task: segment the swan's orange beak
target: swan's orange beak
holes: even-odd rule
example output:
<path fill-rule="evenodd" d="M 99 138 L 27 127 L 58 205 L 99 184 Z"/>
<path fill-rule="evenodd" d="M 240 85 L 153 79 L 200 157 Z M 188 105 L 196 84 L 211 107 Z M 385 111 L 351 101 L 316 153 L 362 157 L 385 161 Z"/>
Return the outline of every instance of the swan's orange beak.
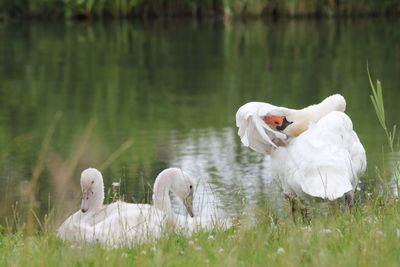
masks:
<path fill-rule="evenodd" d="M 264 122 L 269 125 L 274 126 L 282 126 L 284 121 L 285 116 L 265 116 L 263 119 Z"/>

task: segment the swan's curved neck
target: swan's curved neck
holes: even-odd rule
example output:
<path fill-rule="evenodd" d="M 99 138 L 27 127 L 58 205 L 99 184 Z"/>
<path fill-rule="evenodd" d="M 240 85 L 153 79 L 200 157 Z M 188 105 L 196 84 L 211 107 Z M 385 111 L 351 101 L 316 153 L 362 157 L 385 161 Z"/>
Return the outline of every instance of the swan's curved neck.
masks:
<path fill-rule="evenodd" d="M 344 112 L 345 110 L 346 103 L 343 97 L 339 95 L 333 95 L 329 97 L 328 97 L 318 104 L 312 105 L 303 109 L 299 110 L 299 112 L 301 116 L 305 116 L 311 118 L 316 121 L 333 111 L 339 111 Z"/>
<path fill-rule="evenodd" d="M 96 194 L 93 198 L 92 206 L 93 204 L 93 210 L 98 211 L 96 210 L 100 210 L 103 206 L 104 198 L 104 186 L 99 187 L 101 188 L 97 188 L 98 191 L 97 196 Z"/>
<path fill-rule="evenodd" d="M 153 195 L 153 204 L 156 208 L 161 210 L 167 213 L 172 213 L 171 202 L 169 194 L 173 180 L 171 176 L 161 176 L 156 178 L 156 180 L 154 184 Z"/>
<path fill-rule="evenodd" d="M 334 95 L 324 99 L 321 103 L 309 106 L 300 110 L 291 110 L 289 109 L 286 111 L 287 115 L 287 119 L 294 123 L 288 126 L 284 132 L 289 136 L 292 137 L 300 135 L 303 132 L 307 130 L 310 124 L 319 121 L 319 119 L 325 116 L 329 113 L 333 111 L 340 111 L 344 112 L 346 104 L 344 98 L 339 95 Z"/>
<path fill-rule="evenodd" d="M 88 200 L 88 211 L 91 212 L 96 212 L 103 208 L 104 196 L 104 187 L 102 179 L 101 181 L 96 184 L 96 186 L 92 186 L 87 193 L 90 196 Z M 83 197 L 85 197 L 85 192 L 84 195 Z"/>

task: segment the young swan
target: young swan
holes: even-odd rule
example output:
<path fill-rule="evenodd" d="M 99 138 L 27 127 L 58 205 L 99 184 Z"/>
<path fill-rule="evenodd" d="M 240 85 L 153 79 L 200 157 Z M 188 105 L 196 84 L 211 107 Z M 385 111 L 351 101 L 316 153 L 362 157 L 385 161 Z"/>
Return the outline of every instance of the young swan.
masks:
<path fill-rule="evenodd" d="M 193 201 L 194 183 L 191 177 L 178 168 L 169 168 L 161 172 L 156 178 L 153 189 L 153 205 L 147 204 L 133 204 L 120 201 L 107 205 L 103 205 L 104 197 L 104 189 L 103 178 L 100 172 L 92 167 L 83 171 L 81 175 L 82 200 L 81 209 L 67 219 L 60 227 L 58 231 L 58 236 L 62 239 L 72 242 L 85 243 L 99 242 L 104 245 L 109 246 L 113 246 L 130 245 L 134 242 L 141 241 L 151 237 L 158 237 L 161 233 L 162 229 L 166 223 L 170 225 L 176 223 L 179 216 L 174 213 L 171 207 L 171 201 L 169 195 L 169 191 L 174 192 L 183 202 L 190 216 L 193 217 Z"/>

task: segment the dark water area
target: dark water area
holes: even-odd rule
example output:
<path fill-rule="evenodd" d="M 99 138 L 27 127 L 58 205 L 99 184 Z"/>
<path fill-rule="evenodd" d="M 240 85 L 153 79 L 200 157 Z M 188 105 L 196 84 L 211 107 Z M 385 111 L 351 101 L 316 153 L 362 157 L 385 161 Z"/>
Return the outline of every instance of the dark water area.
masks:
<path fill-rule="evenodd" d="M 383 82 L 385 107 L 389 125 L 398 124 L 400 92 L 400 20 L 369 19 L 365 20 L 297 20 L 273 22 L 257 20 L 244 22 L 175 21 L 167 23 L 139 23 L 127 21 L 100 23 L 10 23 L 0 25 L 0 182 L 1 219 L 13 218 L 15 211 L 23 217 L 30 202 L 29 183 L 36 167 L 39 171 L 34 207 L 40 219 L 52 209 L 56 223 L 79 207 L 80 190 L 79 185 L 80 172 L 87 167 L 102 168 L 109 202 L 113 193 L 111 186 L 112 182 L 121 182 L 119 192 L 127 201 L 150 202 L 152 184 L 159 171 L 170 166 L 179 166 L 192 175 L 198 183 L 195 211 L 206 214 L 211 207 L 230 213 L 263 199 L 268 194 L 269 172 L 269 159 L 242 146 L 238 137 L 235 122 L 235 111 L 246 102 L 256 100 L 294 108 L 300 108 L 317 102 L 334 93 L 341 93 L 347 99 L 347 112 L 353 120 L 354 127 L 367 151 L 368 171 L 363 183 L 373 186 L 376 181 L 375 166 L 382 168 L 383 149 L 386 140 L 375 114 L 369 97 L 371 93 L 366 68 L 367 60 L 373 77 Z"/>

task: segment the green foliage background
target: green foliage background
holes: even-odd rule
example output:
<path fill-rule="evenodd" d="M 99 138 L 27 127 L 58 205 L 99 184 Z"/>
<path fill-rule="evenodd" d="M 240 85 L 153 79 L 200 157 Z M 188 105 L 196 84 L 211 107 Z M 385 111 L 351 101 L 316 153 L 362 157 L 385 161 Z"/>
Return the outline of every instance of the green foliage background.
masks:
<path fill-rule="evenodd" d="M 400 10 L 400 2 L 396 0 L 172 0 L 52 0 L 0 0 L 0 15 L 4 18 L 17 17 L 72 18 L 70 17 L 89 18 L 112 17 L 112 18 L 129 17 L 138 17 L 142 18 L 157 17 L 187 16 L 194 17 L 234 16 L 239 17 L 272 15 L 275 16 L 343 16 L 366 15 L 378 15 L 399 14 Z"/>

